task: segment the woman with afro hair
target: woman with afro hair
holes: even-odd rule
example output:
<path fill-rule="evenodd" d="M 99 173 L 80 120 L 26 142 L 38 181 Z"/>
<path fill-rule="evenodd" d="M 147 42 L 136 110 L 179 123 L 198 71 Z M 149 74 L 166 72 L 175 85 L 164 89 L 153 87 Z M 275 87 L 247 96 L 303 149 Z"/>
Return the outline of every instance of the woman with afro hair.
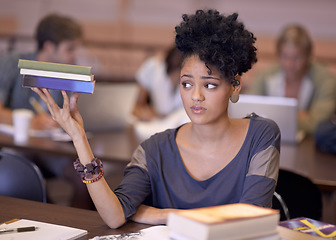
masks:
<path fill-rule="evenodd" d="M 237 101 L 241 87 L 239 79 L 242 74 L 250 69 L 256 58 L 255 37 L 237 20 L 238 14 L 225 16 L 214 10 L 198 10 L 194 15 L 183 15 L 183 21 L 176 28 L 176 46 L 183 54 L 181 66 L 180 91 L 185 110 L 192 121 L 177 128 L 158 133 L 141 143 L 135 151 L 130 162 L 125 169 L 124 177 L 118 188 L 112 191 L 104 179 L 99 160 L 95 159 L 85 135 L 82 119 L 76 105 L 79 94 L 75 93 L 69 98 L 63 91 L 64 103 L 62 110 L 55 104 L 47 89 L 34 89 L 48 105 L 53 117 L 66 131 L 71 136 L 78 154 L 75 168 L 80 172 L 98 211 L 106 224 L 112 228 L 116 228 L 122 225 L 129 219 L 137 222 L 153 224 L 165 224 L 170 211 L 187 211 L 187 209 L 243 202 L 270 208 L 278 174 L 280 135 L 277 125 L 272 121 L 253 114 L 243 119 L 231 119 L 228 115 L 228 103 L 230 98 L 233 103 Z"/>

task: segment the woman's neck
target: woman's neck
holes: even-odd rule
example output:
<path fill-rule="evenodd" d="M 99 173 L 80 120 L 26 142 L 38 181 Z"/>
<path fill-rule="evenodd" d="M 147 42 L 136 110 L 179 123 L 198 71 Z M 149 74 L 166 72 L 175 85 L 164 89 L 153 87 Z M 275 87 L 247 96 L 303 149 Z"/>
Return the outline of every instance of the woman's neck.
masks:
<path fill-rule="evenodd" d="M 193 139 L 195 142 L 203 145 L 207 143 L 213 144 L 217 142 L 221 142 L 227 138 L 231 138 L 232 126 L 231 120 L 228 118 L 224 120 L 222 120 L 222 121 L 210 124 L 202 125 L 192 123 L 191 122 L 189 131 L 190 139 Z"/>

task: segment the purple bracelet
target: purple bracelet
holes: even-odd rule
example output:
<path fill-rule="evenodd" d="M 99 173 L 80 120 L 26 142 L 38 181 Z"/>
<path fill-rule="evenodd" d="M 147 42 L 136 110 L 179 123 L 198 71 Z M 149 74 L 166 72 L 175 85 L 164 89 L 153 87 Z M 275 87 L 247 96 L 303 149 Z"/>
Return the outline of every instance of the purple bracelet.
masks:
<path fill-rule="evenodd" d="M 79 160 L 78 157 L 75 162 L 73 164 L 76 171 L 80 174 L 82 179 L 92 179 L 94 174 L 95 175 L 98 174 L 102 171 L 103 165 L 101 160 L 97 158 L 95 158 L 89 163 L 84 166 Z"/>

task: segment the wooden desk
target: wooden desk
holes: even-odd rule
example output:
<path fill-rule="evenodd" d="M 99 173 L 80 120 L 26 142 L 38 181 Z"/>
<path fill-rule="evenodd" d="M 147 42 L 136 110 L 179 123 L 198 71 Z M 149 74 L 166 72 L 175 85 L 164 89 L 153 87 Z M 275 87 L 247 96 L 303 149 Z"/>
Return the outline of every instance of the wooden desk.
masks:
<path fill-rule="evenodd" d="M 309 178 L 323 190 L 332 191 L 336 191 L 336 156 L 320 152 L 316 149 L 314 140 L 311 138 L 307 138 L 298 144 L 282 144 L 280 158 L 280 168 L 292 171 L 296 173 L 300 174 Z M 136 137 L 132 129 L 127 129 L 123 131 L 104 132 L 94 133 L 89 139 L 90 144 L 95 155 L 104 161 L 108 161 L 125 165 L 130 161 L 133 152 L 140 142 Z M 56 142 L 49 139 L 39 138 L 31 138 L 27 144 L 21 145 L 16 145 L 13 140 L 13 137 L 0 132 L 0 147 L 8 147 L 32 153 L 44 153 L 49 154 L 69 156 L 75 159 L 77 157 L 76 152 L 71 142 Z"/>
<path fill-rule="evenodd" d="M 130 221 L 123 226 L 117 229 L 110 229 L 103 221 L 100 217 L 97 211 L 86 210 L 58 205 L 44 203 L 14 198 L 2 196 L 0 194 L 0 223 L 8 221 L 12 219 L 26 219 L 49 223 L 67 226 L 77 228 L 86 229 L 89 234 L 77 239 L 80 240 L 86 240 L 98 236 L 126 233 L 135 232 L 153 225 L 141 224 Z M 283 232 L 279 231 L 281 237 Z"/>
<path fill-rule="evenodd" d="M 77 239 L 82 240 L 92 238 L 96 236 L 116 234 L 131 232 L 134 232 L 144 228 L 150 227 L 150 225 L 133 223 L 135 222 L 130 222 L 118 229 L 110 229 L 102 220 L 96 211 L 85 210 L 77 208 L 73 208 L 59 205 L 42 203 L 38 202 L 2 196 L 0 196 L 0 223 L 16 218 L 23 219 L 27 219 L 61 225 L 88 230 L 89 234 Z"/>
<path fill-rule="evenodd" d="M 127 164 L 130 160 L 133 152 L 139 143 L 131 128 L 129 129 L 106 132 L 88 133 L 89 140 L 92 150 L 96 156 L 104 161 L 111 161 L 117 163 Z M 60 142 L 54 141 L 48 138 L 39 138 L 31 137 L 27 143 L 21 144 L 15 144 L 12 136 L 0 132 L 0 148 L 3 147 L 11 148 L 32 154 L 46 154 L 66 156 L 73 158 L 78 158 L 72 142 Z"/>
<path fill-rule="evenodd" d="M 326 154 L 321 152 L 316 148 L 314 140 L 311 138 L 307 138 L 297 145 L 293 144 L 282 144 L 281 148 L 280 161 L 280 168 L 291 171 L 298 174 L 305 176 L 312 180 L 321 190 L 332 191 L 336 191 L 336 155 Z"/>

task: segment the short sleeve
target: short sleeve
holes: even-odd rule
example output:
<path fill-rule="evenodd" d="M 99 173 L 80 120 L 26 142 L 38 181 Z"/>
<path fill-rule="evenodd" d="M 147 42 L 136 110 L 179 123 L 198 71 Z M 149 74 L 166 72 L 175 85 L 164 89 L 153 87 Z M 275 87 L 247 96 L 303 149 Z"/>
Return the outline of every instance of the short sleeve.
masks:
<path fill-rule="evenodd" d="M 249 203 L 265 207 L 272 207 L 272 199 L 275 189 L 279 171 L 280 151 L 280 132 L 278 127 L 273 120 L 266 120 L 259 130 L 261 133 L 257 136 L 254 152 L 250 162 L 243 189 L 243 192 L 241 202 Z"/>
<path fill-rule="evenodd" d="M 137 209 L 146 199 L 150 195 L 151 191 L 151 187 L 150 180 L 148 173 L 145 155 L 144 149 L 140 145 L 133 154 L 131 162 L 126 166 L 123 179 L 121 183 L 114 192 L 118 198 L 122 206 L 125 218 L 127 220 L 136 213 Z"/>

